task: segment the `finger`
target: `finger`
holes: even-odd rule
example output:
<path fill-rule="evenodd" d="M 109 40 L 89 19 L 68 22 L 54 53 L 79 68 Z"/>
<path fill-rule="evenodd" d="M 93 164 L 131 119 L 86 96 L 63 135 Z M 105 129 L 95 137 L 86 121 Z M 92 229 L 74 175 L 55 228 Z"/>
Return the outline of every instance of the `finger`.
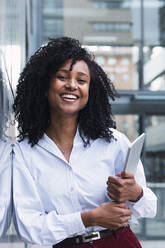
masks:
<path fill-rule="evenodd" d="M 118 197 L 114 194 L 110 193 L 108 193 L 108 196 L 114 201 L 119 204 L 124 203 L 125 203 L 126 200 L 124 198 Z"/>
<path fill-rule="evenodd" d="M 121 221 L 120 223 L 124 225 L 126 222 L 127 224 L 130 218 L 128 217 L 123 217 L 122 216 Z"/>
<path fill-rule="evenodd" d="M 116 178 L 111 176 L 109 177 L 108 178 L 108 185 L 110 185 L 112 183 L 120 186 L 121 184 L 122 186 L 122 179 L 118 178 Z"/>
<path fill-rule="evenodd" d="M 122 209 L 120 208 L 124 209 L 125 210 L 123 211 L 128 210 L 128 206 L 124 203 L 116 203 L 118 208 Z"/>
<path fill-rule="evenodd" d="M 108 196 L 113 200 L 116 202 L 118 202 L 117 199 L 117 197 L 113 194 L 108 192 Z"/>
<path fill-rule="evenodd" d="M 124 212 L 124 216 L 131 216 L 132 215 L 132 211 L 130 209 L 126 209 L 122 212 Z"/>
<path fill-rule="evenodd" d="M 121 178 L 124 179 L 130 178 L 134 178 L 134 175 L 131 173 L 127 171 L 122 171 L 121 174 Z"/>
<path fill-rule="evenodd" d="M 116 230 L 121 227 L 126 226 L 128 225 L 128 221 L 127 220 L 123 221 L 125 220 L 119 220 L 118 223 L 117 222 L 114 228 L 114 230 Z"/>
<path fill-rule="evenodd" d="M 107 190 L 110 192 L 118 193 L 121 189 L 119 188 L 122 187 L 113 183 L 112 182 L 109 186 L 108 184 Z"/>
<path fill-rule="evenodd" d="M 107 187 L 107 191 L 111 196 L 110 197 L 113 195 L 115 199 L 115 200 L 121 198 L 123 196 L 120 188 L 119 190 L 118 187 L 114 187 L 116 186 L 112 187 Z"/>

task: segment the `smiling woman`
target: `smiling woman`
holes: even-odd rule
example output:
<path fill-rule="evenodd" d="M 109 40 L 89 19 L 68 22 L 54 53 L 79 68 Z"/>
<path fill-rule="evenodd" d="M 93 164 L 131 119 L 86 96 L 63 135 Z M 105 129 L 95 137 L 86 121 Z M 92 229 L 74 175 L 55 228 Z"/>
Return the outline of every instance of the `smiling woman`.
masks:
<path fill-rule="evenodd" d="M 83 247 L 96 244 L 98 248 L 108 248 L 121 247 L 125 248 L 142 247 L 131 230 L 128 224 L 136 224 L 141 217 L 153 217 L 156 213 L 156 197 L 146 185 L 142 163 L 140 161 L 135 177 L 128 172 L 122 173 L 129 145 L 127 138 L 121 133 L 117 131 L 111 111 L 111 102 L 115 97 L 114 87 L 101 67 L 97 64 L 92 56 L 83 48 L 77 40 L 66 37 L 51 40 L 47 45 L 40 48 L 30 59 L 20 77 L 17 89 L 17 93 L 14 104 L 15 117 L 18 122 L 19 136 L 19 142 L 15 142 L 13 166 L 13 193 L 15 225 L 19 235 L 24 241 L 36 244 L 47 245 L 53 245 L 53 247 Z M 114 176 L 120 174 L 120 178 L 113 180 L 106 185 L 109 176 Z"/>

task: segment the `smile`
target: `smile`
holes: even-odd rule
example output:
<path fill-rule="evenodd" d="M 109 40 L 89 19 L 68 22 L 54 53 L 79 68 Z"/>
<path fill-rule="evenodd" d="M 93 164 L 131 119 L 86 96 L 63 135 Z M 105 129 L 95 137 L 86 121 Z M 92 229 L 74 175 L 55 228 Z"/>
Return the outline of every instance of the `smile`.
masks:
<path fill-rule="evenodd" d="M 63 94 L 62 93 L 61 98 L 71 100 L 77 100 L 79 97 L 75 95 L 71 94 Z"/>

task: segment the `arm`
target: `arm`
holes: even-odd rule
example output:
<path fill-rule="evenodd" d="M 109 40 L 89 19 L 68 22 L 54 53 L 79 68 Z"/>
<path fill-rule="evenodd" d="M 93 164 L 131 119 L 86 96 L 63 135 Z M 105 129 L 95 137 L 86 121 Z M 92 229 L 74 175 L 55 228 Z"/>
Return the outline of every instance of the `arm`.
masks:
<path fill-rule="evenodd" d="M 92 209 L 93 210 L 81 214 L 81 215 L 83 222 L 86 227 L 93 226 L 99 226 L 115 230 L 121 227 L 126 226 L 128 225 L 128 221 L 131 217 L 132 212 L 130 211 L 126 205 L 122 203 L 122 204 L 114 202 L 106 202 L 97 207 L 98 208 Z"/>
<path fill-rule="evenodd" d="M 127 204 L 132 211 L 134 216 L 135 223 L 136 223 L 138 218 L 145 217 L 151 218 L 155 216 L 156 215 L 157 207 L 157 199 L 155 195 L 146 185 L 146 180 L 145 178 L 143 166 L 141 162 L 139 162 L 136 174 L 134 177 L 131 173 L 125 172 L 119 174 L 117 175 L 121 178 L 109 177 L 107 184 L 108 184 L 108 193 L 110 197 L 114 200 L 118 202 L 123 202 L 128 201 L 128 203 Z"/>

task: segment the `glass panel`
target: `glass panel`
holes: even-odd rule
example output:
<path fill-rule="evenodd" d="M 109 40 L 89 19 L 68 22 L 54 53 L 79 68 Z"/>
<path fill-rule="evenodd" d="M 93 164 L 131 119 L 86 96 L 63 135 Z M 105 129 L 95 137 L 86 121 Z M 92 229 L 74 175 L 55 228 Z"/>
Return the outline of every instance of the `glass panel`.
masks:
<path fill-rule="evenodd" d="M 145 61 L 144 68 L 144 85 L 145 89 L 151 90 L 154 91 L 160 91 L 165 90 L 165 62 L 164 64 L 165 58 L 165 48 L 163 47 L 157 46 L 151 47 L 148 46 L 144 47 L 144 57 Z"/>
<path fill-rule="evenodd" d="M 165 183 L 165 117 L 163 116 L 147 116 L 145 119 L 145 123 L 147 136 L 146 141 L 146 172 L 147 180 L 151 182 L 160 183 L 160 182 Z"/>
<path fill-rule="evenodd" d="M 152 90 L 152 91 L 161 90 L 165 90 L 165 66 L 164 62 L 165 58 L 165 47 L 164 49 L 165 43 L 165 1 L 163 0 L 144 0 L 144 50 L 143 48 L 144 56 L 144 85 L 145 89 Z"/>
<path fill-rule="evenodd" d="M 145 45 L 148 46 L 152 46 L 165 45 L 164 41 L 165 33 L 165 24 L 164 26 L 165 20 L 165 14 L 164 16 L 165 10 L 165 1 L 163 0 L 143 0 L 144 11 L 144 35 Z"/>
<path fill-rule="evenodd" d="M 48 38 L 55 37 L 60 37 L 64 35 L 63 18 L 63 0 L 43 0 L 42 3 L 42 24 L 41 22 L 42 28 L 42 42 L 47 42 Z"/>
<path fill-rule="evenodd" d="M 158 212 L 156 218 L 150 220 L 146 218 L 146 235 L 150 237 L 164 237 L 165 223 L 165 116 L 156 116 L 147 116 L 145 119 L 145 130 L 147 135 L 146 137 L 145 158 L 144 162 L 145 166 L 145 171 L 148 183 L 148 184 L 158 197 Z"/>
<path fill-rule="evenodd" d="M 98 9 L 102 8 L 103 9 L 112 8 L 110 9 L 115 8 L 113 9 L 120 8 L 130 8 L 131 6 L 131 2 L 130 0 L 126 1 L 127 0 L 123 1 L 124 0 L 120 1 L 110 1 L 98 0 L 94 0 L 93 3 L 93 7 L 96 8 L 100 8 Z"/>
<path fill-rule="evenodd" d="M 0 0 L 0 139 L 2 135 L 7 139 L 13 140 L 15 135 L 15 128 L 11 126 L 9 115 L 12 111 L 13 95 L 20 71 L 25 60 L 25 15 L 25 0 L 20 1 L 18 0 Z M 12 223 L 7 232 L 7 234 L 4 238 L 0 240 L 0 247 L 4 248 L 13 247 L 24 247 L 24 244 L 19 242 Z M 7 178 L 8 185 L 9 185 L 11 178 Z"/>

